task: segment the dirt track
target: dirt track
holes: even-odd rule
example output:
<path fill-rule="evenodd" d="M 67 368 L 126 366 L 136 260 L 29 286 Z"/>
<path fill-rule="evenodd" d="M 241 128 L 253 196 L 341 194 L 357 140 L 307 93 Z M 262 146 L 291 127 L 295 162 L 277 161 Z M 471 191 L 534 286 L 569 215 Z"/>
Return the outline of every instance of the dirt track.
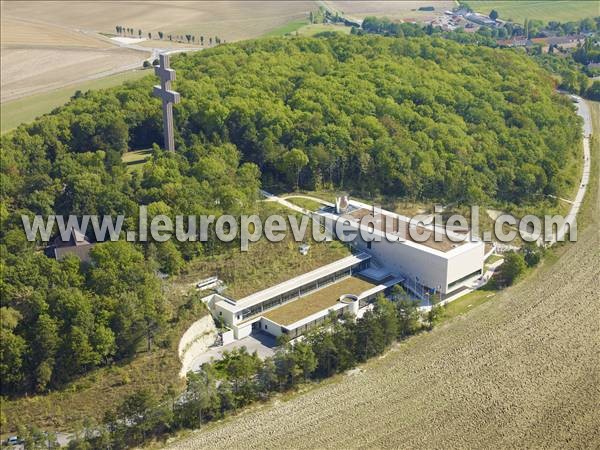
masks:
<path fill-rule="evenodd" d="M 465 316 L 461 316 L 428 334 L 421 335 L 399 346 L 383 357 L 366 365 L 363 372 L 312 390 L 289 401 L 261 407 L 171 444 L 172 448 L 314 448 L 397 447 L 460 448 L 537 447 L 599 448 L 600 444 L 600 312 L 599 296 L 600 260 L 598 225 L 596 220 L 553 266 L 543 268 L 528 281 L 508 290 Z"/>

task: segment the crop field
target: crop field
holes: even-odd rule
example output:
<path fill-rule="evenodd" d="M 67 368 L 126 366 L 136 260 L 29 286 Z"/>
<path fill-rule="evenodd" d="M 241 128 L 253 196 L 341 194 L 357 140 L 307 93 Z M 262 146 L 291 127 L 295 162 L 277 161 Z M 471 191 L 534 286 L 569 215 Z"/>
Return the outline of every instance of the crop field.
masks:
<path fill-rule="evenodd" d="M 116 24 L 143 30 L 144 34 L 161 31 L 165 33 L 192 33 L 208 36 L 218 36 L 228 41 L 257 37 L 269 31 L 294 20 L 307 18 L 309 11 L 317 9 L 316 3 L 309 1 L 248 1 L 199 2 L 177 1 L 130 2 L 112 1 L 92 2 L 68 1 L 57 1 L 3 2 L 4 13 L 17 17 L 24 17 L 61 27 L 91 30 L 100 33 L 114 33 Z"/>
<path fill-rule="evenodd" d="M 4 102 L 31 94 L 59 88 L 76 81 L 93 77 L 103 72 L 110 72 L 119 67 L 141 67 L 141 62 L 144 58 L 140 58 L 139 53 L 131 50 L 114 49 L 100 50 L 22 48 L 2 50 L 2 88 L 1 101 Z"/>
<path fill-rule="evenodd" d="M 524 0 L 516 1 L 512 0 L 494 1 L 496 0 L 485 1 L 468 1 L 467 3 L 476 11 L 487 15 L 494 8 L 499 14 L 500 18 L 514 21 L 519 23 L 523 23 L 525 19 L 535 19 L 545 21 L 558 21 L 563 22 L 579 20 L 588 17 L 600 16 L 600 7 L 598 1 L 582 1 L 546 0 L 542 1 L 536 0 L 532 1 Z"/>
<path fill-rule="evenodd" d="M 392 1 L 382 1 L 378 2 L 370 1 L 351 1 L 353 0 L 339 1 L 336 0 L 324 2 L 332 9 L 352 18 L 361 19 L 367 16 L 385 16 L 394 19 L 399 19 L 419 21 L 430 19 L 444 13 L 444 11 L 453 9 L 456 5 L 453 1 Z M 418 7 L 426 7 L 433 6 L 435 11 L 418 11 Z"/>
<path fill-rule="evenodd" d="M 140 67 L 144 59 L 150 57 L 152 48 L 181 48 L 187 45 L 166 41 L 154 40 L 140 43 L 133 49 L 118 46 L 105 35 L 114 35 L 116 24 L 143 31 L 143 36 L 161 31 L 166 35 L 190 33 L 207 38 L 217 36 L 226 42 L 261 36 L 273 30 L 280 30 L 292 23 L 305 24 L 309 11 L 317 9 L 313 1 L 278 2 L 264 1 L 191 2 L 181 1 L 128 2 L 110 1 L 97 2 L 81 1 L 33 1 L 1 2 L 1 66 L 0 101 L 3 105 L 3 132 L 47 112 L 58 105 L 54 99 L 65 96 L 57 92 L 76 83 L 85 83 Z M 5 108 L 3 103 L 50 91 L 57 91 L 47 99 L 40 97 Z"/>
<path fill-rule="evenodd" d="M 32 5 L 27 2 L 2 2 L 1 36 L 1 94 L 0 99 L 1 103 L 36 93 L 60 88 L 71 83 L 108 75 L 119 70 L 140 67 L 143 60 L 150 55 L 146 52 L 141 52 L 115 46 L 102 36 L 71 28 L 30 20 L 27 16 L 17 17 L 10 14 L 12 7 L 16 4 Z"/>
<path fill-rule="evenodd" d="M 76 83 L 54 90 L 31 95 L 2 103 L 0 106 L 1 126 L 1 133 L 7 132 L 21 124 L 31 122 L 36 118 L 66 103 L 77 90 L 84 92 L 88 90 L 109 88 L 120 84 L 126 81 L 135 80 L 154 73 L 150 70 L 136 70 L 132 71 L 124 72 L 98 79 Z"/>
<path fill-rule="evenodd" d="M 285 447 L 292 443 L 297 448 L 393 448 L 554 447 L 587 448 L 600 441 L 600 415 L 598 411 L 600 372 L 597 362 L 600 358 L 597 342 L 600 331 L 597 297 L 600 269 L 598 225 L 600 221 L 598 172 L 599 140 L 595 138 L 593 144 L 594 171 L 580 220 L 587 226 L 579 235 L 579 242 L 554 250 L 560 257 L 549 258 L 523 282 L 504 291 L 466 299 L 461 306 L 462 310 L 431 332 L 419 335 L 397 345 L 385 355 L 362 366 L 358 370 L 317 386 L 310 386 L 286 401 L 275 401 L 206 428 L 172 443 L 169 448 L 186 449 L 208 447 L 228 448 L 243 445 L 248 448 Z M 593 103 L 594 123 L 600 126 L 600 104 Z"/>

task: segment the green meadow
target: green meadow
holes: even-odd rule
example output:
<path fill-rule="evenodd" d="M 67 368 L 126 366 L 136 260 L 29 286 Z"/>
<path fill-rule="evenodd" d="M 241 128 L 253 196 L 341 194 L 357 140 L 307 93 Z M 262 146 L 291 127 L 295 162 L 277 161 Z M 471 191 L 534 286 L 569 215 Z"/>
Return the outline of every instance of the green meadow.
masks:
<path fill-rule="evenodd" d="M 513 22 L 523 23 L 525 19 L 535 19 L 547 22 L 552 21 L 566 22 L 571 21 L 575 21 L 590 17 L 600 16 L 600 2 L 595 0 L 587 1 L 542 0 L 538 1 L 532 0 L 502 0 L 498 1 L 492 0 L 482 0 L 478 1 L 467 1 L 468 5 L 474 10 L 483 14 L 489 14 L 492 9 L 496 10 L 499 14 L 500 18 L 505 20 L 512 19 Z"/>

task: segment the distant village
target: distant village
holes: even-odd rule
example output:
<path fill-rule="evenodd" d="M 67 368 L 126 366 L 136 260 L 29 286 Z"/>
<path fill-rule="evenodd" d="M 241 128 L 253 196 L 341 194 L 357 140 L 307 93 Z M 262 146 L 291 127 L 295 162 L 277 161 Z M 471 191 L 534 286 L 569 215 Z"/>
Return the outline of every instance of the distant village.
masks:
<path fill-rule="evenodd" d="M 342 23 L 353 28 L 353 34 L 372 33 L 387 35 L 413 35 L 408 27 L 422 27 L 429 35 L 438 32 L 454 33 L 464 33 L 478 37 L 489 38 L 489 42 L 501 47 L 522 48 L 536 54 L 553 53 L 559 56 L 571 54 L 577 49 L 586 47 L 583 56 L 575 59 L 584 66 L 589 76 L 600 75 L 600 41 L 598 33 L 600 18 L 590 19 L 574 22 L 561 23 L 554 21 L 547 23 L 534 18 L 527 20 L 522 24 L 514 22 L 509 18 L 500 17 L 498 12 L 493 10 L 487 15 L 475 12 L 465 3 L 460 3 L 454 10 L 438 11 L 434 17 L 426 20 L 406 19 L 392 21 L 384 17 L 367 17 L 362 20 L 345 17 L 336 12 L 324 11 L 323 18 L 325 23 Z M 436 12 L 435 6 L 422 6 L 414 12 Z"/>

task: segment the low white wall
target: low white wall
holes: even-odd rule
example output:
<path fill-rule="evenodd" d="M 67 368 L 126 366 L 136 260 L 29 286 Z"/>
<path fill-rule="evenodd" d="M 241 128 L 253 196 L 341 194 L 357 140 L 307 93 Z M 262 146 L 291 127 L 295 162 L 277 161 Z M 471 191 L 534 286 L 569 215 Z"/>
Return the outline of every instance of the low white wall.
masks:
<path fill-rule="evenodd" d="M 192 324 L 184 334 L 180 340 L 178 347 L 178 355 L 182 365 L 180 372 L 180 377 L 185 377 L 187 373 L 191 368 L 192 363 L 196 357 L 205 352 L 214 343 L 217 336 L 217 330 L 211 314 L 208 314 Z"/>
<path fill-rule="evenodd" d="M 262 331 L 272 335 L 273 336 L 277 337 L 281 335 L 282 334 L 281 325 L 278 324 L 264 317 L 262 317 L 260 323 L 260 327 Z"/>
<path fill-rule="evenodd" d="M 233 330 L 229 330 L 227 331 L 222 333 L 222 340 L 223 340 L 222 344 L 225 345 L 226 345 L 234 341 L 235 339 Z"/>
<path fill-rule="evenodd" d="M 233 327 L 235 334 L 235 338 L 237 339 L 241 339 L 246 337 L 250 335 L 252 331 L 252 325 L 251 323 L 247 323 L 242 326 L 235 326 Z"/>

